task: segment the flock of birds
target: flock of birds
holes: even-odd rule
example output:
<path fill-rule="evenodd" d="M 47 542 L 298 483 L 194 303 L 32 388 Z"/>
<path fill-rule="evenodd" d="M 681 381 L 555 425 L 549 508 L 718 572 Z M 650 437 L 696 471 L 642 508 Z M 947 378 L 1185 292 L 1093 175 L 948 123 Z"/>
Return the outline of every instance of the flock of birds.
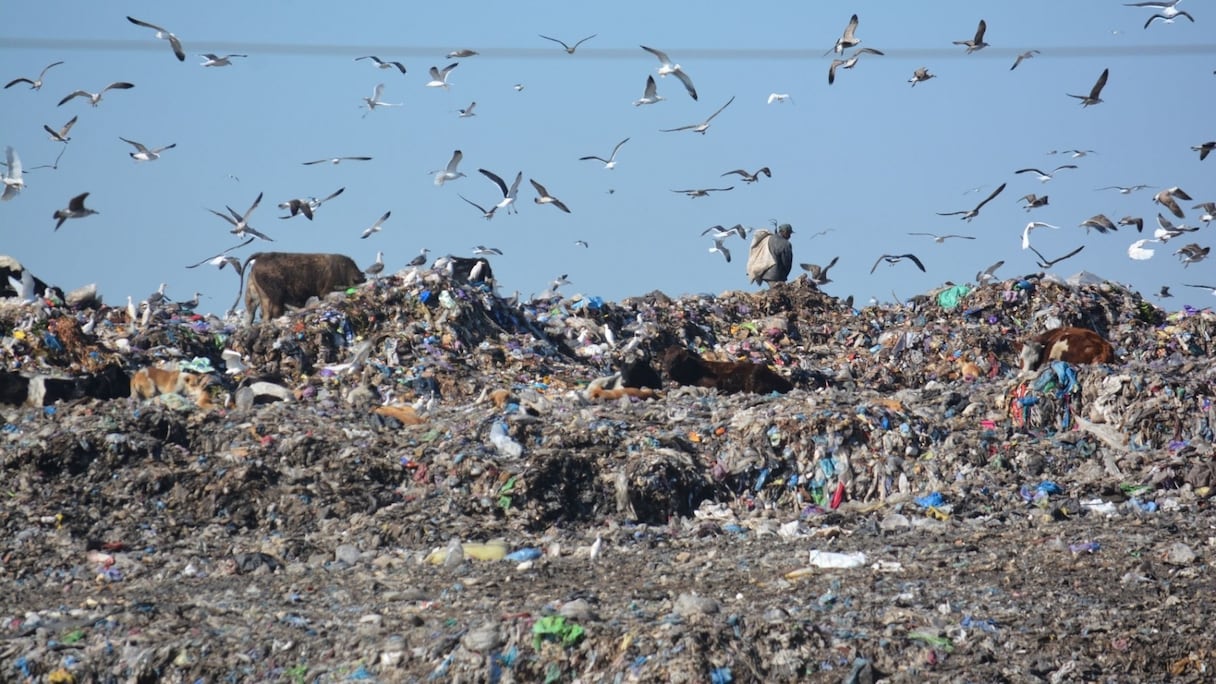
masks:
<path fill-rule="evenodd" d="M 250 218 L 263 200 L 261 192 L 243 213 L 225 205 L 225 211 L 207 210 L 222 220 L 239 243 L 186 268 L 207 264 L 240 272 L 242 262 L 230 253 L 257 240 L 273 242 L 273 238 L 252 226 Z M 834 45 L 823 54 L 833 56 L 827 71 L 828 85 L 835 84 L 838 76 L 857 67 L 862 56 L 883 57 L 884 51 L 860 44 L 858 14 L 852 14 Z M 517 200 L 524 172 L 503 175 L 480 167 L 476 172 L 492 183 L 493 198 L 485 203 L 457 194 L 488 221 L 500 213 L 518 213 Z M 663 50 L 640 45 L 659 62 L 655 74 L 647 75 L 641 97 L 632 102 L 637 107 L 663 102 L 656 78 L 674 77 L 693 101 L 700 99 L 691 75 Z M 1158 211 L 1152 237 L 1139 238 L 1126 250 L 1131 260 L 1152 259 L 1157 245 L 1197 232 L 1201 227 L 1176 223 Z M 344 186 L 324 197 L 295 197 L 277 203 L 283 221 L 302 215 L 310 222 L 323 205 L 342 195 Z M 755 229 L 738 224 L 730 228 L 714 225 L 700 233 L 713 241 L 708 250 L 731 262 L 730 242 L 735 236 L 746 242 Z M 24 189 L 23 166 L 13 146 L 6 146 L 1 200 L 13 200 Z M 1177 8 L 1180 0 L 1137 2 L 1124 5 L 1154 10 L 1143 26 L 1147 29 L 1154 22 L 1172 23 L 1179 18 L 1196 21 L 1189 12 Z M 1151 220 L 1129 214 L 1115 221 L 1100 212 L 1078 225 L 1104 234 L 1131 226 L 1140 234 Z M 1029 221 L 1021 233 L 1022 248 L 1032 250 L 1044 269 L 1081 253 L 1083 245 L 1055 258 L 1044 257 L 1031 243 L 1031 234 L 1038 229 L 1060 230 L 1060 226 L 1040 221 Z M 114 81 L 94 92 L 80 89 L 67 93 L 56 105 L 61 107 L 80 97 L 98 108 L 106 94 L 136 88 L 132 82 Z M 1184 189 L 1174 186 L 1157 191 L 1152 200 L 1178 220 L 1187 218 L 1180 201 L 1194 201 Z M 99 213 L 85 204 L 89 191 L 71 197 L 65 208 L 53 212 L 56 232 L 67 220 L 84 218 Z M 178 62 L 187 59 L 180 38 L 160 25 L 128 16 L 130 24 L 154 31 L 154 38 L 165 41 Z M 1101 104 L 1111 71 L 1104 68 L 1086 93 L 1064 93 L 1085 108 Z M 136 162 L 152 162 L 176 147 L 176 142 L 153 147 L 127 138 L 119 138 L 135 150 L 128 154 Z M 467 177 L 460 169 L 464 154 L 457 148 L 444 167 L 431 171 L 436 187 Z M 703 120 L 659 131 L 663 133 L 690 132 L 706 135 L 715 119 L 731 106 L 736 97 L 731 96 Z M 1079 163 L 1065 163 L 1046 169 L 1031 167 L 1014 170 L 1014 176 L 1029 175 L 1046 185 L 1062 172 L 1078 173 Z M 534 178 L 529 178 L 534 203 L 571 214 L 571 207 Z M 1003 193 L 1008 185 L 1003 182 L 973 207 L 937 213 L 971 222 L 985 206 Z M 456 60 L 444 66 L 430 66 L 425 87 L 449 90 L 449 77 L 461 64 Z M 987 22 L 980 18 L 974 35 L 952 42 L 969 55 L 986 48 Z M 1173 251 L 1184 267 L 1205 260 L 1211 249 L 1192 241 Z M 870 270 L 906 262 L 924 272 L 925 264 L 915 253 L 879 255 Z M 723 172 L 720 177 L 737 176 L 737 181 L 749 185 L 774 176 L 768 165 L 752 171 L 740 168 Z M 5 90 L 24 83 L 32 90 L 41 90 L 50 71 L 65 62 L 59 60 L 44 67 L 36 77 L 18 77 L 6 82 Z M 354 59 L 390 73 L 408 74 L 405 63 L 365 54 Z M 605 156 L 590 154 L 578 157 L 578 161 L 598 161 L 607 171 L 617 167 L 619 153 L 631 138 L 626 136 Z M 820 286 L 831 282 L 828 272 L 838 262 L 838 255 L 824 265 L 801 263 L 811 281 Z M 385 83 L 378 83 L 369 97 L 362 98 L 364 117 L 379 108 L 403 105 L 383 100 Z M 204 53 L 200 65 L 209 68 L 230 67 L 249 55 Z M 67 145 L 79 115 L 74 115 L 62 127 L 42 126 L 51 140 Z M 694 199 L 734 190 L 735 186 L 670 189 Z M 539 33 L 539 38 L 555 43 L 570 56 L 598 34 L 592 34 L 571 43 Z M 1019 200 L 1027 212 L 1049 206 L 1049 196 L 1028 193 Z M 1216 202 L 1201 202 L 1189 208 L 1200 211 L 1199 221 L 1206 227 L 1216 216 Z M 340 156 L 301 162 L 306 165 L 372 161 L 370 156 Z M 974 236 L 955 233 L 941 234 L 920 231 L 907 234 L 930 238 L 939 244 L 951 239 L 974 240 Z M 388 210 L 359 235 L 364 240 L 380 232 L 392 213 Z M 918 67 L 908 81 L 913 87 L 937 77 L 926 67 Z M 978 282 L 994 280 L 1003 260 L 976 274 Z M 1192 147 L 1202 162 L 1216 146 L 1216 142 L 1202 142 Z M 475 49 L 460 49 L 446 53 L 446 59 L 459 60 L 477 56 Z M 366 272 L 377 278 L 385 268 L 381 250 Z M 1126 195 L 1149 189 L 1147 185 L 1102 187 Z M 1042 53 L 1038 49 L 1019 53 L 1009 70 Z M 769 105 L 793 102 L 789 94 L 773 92 L 766 101 Z M 500 248 L 476 245 L 475 255 L 502 255 Z M 1062 151 L 1076 161 L 1095 151 L 1077 149 Z M 475 100 L 458 112 L 461 118 L 476 116 Z M 424 266 L 429 249 L 425 248 L 407 265 Z M 550 292 L 569 282 L 564 274 L 552 282 Z M 1194 284 L 1200 287 L 1216 292 L 1216 286 Z M 1166 286 L 1157 295 L 1170 296 Z"/>

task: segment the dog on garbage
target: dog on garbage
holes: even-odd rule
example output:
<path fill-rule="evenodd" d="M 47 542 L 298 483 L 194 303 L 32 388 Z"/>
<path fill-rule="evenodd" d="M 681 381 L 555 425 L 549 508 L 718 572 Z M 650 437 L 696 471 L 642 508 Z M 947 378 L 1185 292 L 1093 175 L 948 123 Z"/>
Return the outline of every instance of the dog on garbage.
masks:
<path fill-rule="evenodd" d="M 137 371 L 130 377 L 131 398 L 150 399 L 159 395 L 176 394 L 191 400 L 200 408 L 205 409 L 216 408 L 207 389 L 214 383 L 211 376 L 177 369 L 148 366 Z"/>
<path fill-rule="evenodd" d="M 1022 344 L 1019 355 L 1023 371 L 1032 371 L 1058 360 L 1073 364 L 1101 364 L 1115 362 L 1113 345 L 1096 332 L 1089 329 L 1077 327 L 1062 327 L 1050 330 Z"/>

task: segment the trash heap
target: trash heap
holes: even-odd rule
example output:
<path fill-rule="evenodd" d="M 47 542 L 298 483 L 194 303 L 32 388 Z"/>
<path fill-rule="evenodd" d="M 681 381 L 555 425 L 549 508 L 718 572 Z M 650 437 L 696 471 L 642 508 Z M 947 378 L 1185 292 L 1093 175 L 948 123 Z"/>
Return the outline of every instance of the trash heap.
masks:
<path fill-rule="evenodd" d="M 1209 309 L 1168 313 L 1115 283 L 1036 276 L 973 287 L 952 285 L 896 305 L 855 309 L 801 278 L 771 290 L 671 298 L 658 291 L 614 303 L 581 294 L 521 302 L 501 298 L 485 283 L 454 283 L 439 271 L 408 271 L 332 295 L 274 321 L 249 326 L 165 304 L 137 322 L 123 309 L 73 307 L 58 301 L 0 303 L 0 370 L 75 378 L 117 363 L 128 372 L 155 363 L 211 376 L 211 408 L 169 392 L 150 399 L 78 400 L 45 406 L 0 405 L 0 472 L 6 488 L 0 519 L 0 679 L 33 682 L 138 681 L 904 681 L 1066 681 L 1104 678 L 1204 680 L 1216 665 L 1205 616 L 1213 596 L 1215 315 Z M 656 397 L 598 394 L 631 361 L 652 365 L 674 344 L 713 360 L 768 364 L 796 386 L 786 395 L 729 394 L 666 383 Z M 1060 325 L 1091 328 L 1113 342 L 1121 363 L 1021 373 L 1016 343 Z"/>

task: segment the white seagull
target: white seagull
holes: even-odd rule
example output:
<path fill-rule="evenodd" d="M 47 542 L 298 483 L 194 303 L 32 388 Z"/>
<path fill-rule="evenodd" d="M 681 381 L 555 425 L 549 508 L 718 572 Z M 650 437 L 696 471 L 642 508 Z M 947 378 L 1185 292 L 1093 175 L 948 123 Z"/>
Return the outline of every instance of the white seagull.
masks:
<path fill-rule="evenodd" d="M 69 219 L 80 218 L 99 213 L 95 210 L 89 209 L 84 206 L 85 200 L 90 193 L 86 192 L 72 198 L 67 209 L 57 210 L 53 213 L 53 218 L 57 220 L 55 228 L 56 232 L 65 221 Z"/>
<path fill-rule="evenodd" d="M 7 166 L 5 174 L 0 178 L 3 182 L 3 192 L 0 196 L 0 200 L 7 201 L 16 196 L 24 187 L 22 162 L 12 146 L 6 146 L 5 150 Z"/>
<path fill-rule="evenodd" d="M 338 164 L 344 160 L 371 161 L 373 157 L 367 156 L 344 156 L 342 157 L 336 157 L 303 162 L 302 165 L 313 165 L 325 163 Z"/>
<path fill-rule="evenodd" d="M 949 238 L 970 239 L 975 239 L 975 237 L 955 234 L 947 234 L 941 235 L 925 232 L 909 232 L 908 235 L 913 236 L 925 236 L 932 237 L 935 243 L 942 244 Z"/>
<path fill-rule="evenodd" d="M 365 274 L 377 277 L 383 272 L 385 265 L 383 261 L 383 252 L 378 250 L 375 262 L 364 270 Z"/>
<path fill-rule="evenodd" d="M 724 105 L 717 110 L 701 123 L 683 126 L 671 129 L 660 129 L 660 132 L 672 132 L 690 130 L 696 133 L 704 134 L 710 126 L 710 122 L 729 105 L 733 102 L 736 96 L 732 96 Z"/>
<path fill-rule="evenodd" d="M 427 255 L 429 252 L 429 248 L 424 247 L 420 251 L 419 255 L 415 256 L 411 261 L 407 263 L 407 266 L 415 267 L 424 265 L 427 259 Z"/>
<path fill-rule="evenodd" d="M 81 96 L 89 98 L 92 106 L 96 107 L 101 100 L 104 93 L 109 90 L 114 89 L 129 89 L 134 87 L 134 84 L 127 82 L 115 82 L 110 84 L 97 93 L 93 93 L 83 90 L 77 90 L 71 93 L 60 100 L 57 106 L 62 106 L 63 104 L 76 97 Z"/>
<path fill-rule="evenodd" d="M 841 37 L 837 39 L 834 47 L 823 54 L 825 56 L 830 53 L 842 54 L 844 50 L 858 45 L 861 41 L 854 36 L 858 25 L 858 15 L 853 13 Z"/>
<path fill-rule="evenodd" d="M 855 67 L 859 59 L 862 54 L 873 54 L 881 56 L 885 53 L 874 49 L 866 47 L 857 49 L 848 59 L 833 59 L 829 69 L 828 80 L 829 85 L 834 83 L 836 71 L 838 67 L 845 69 L 851 69 Z"/>
<path fill-rule="evenodd" d="M 1045 172 L 1036 168 L 1024 168 L 1015 171 L 1015 174 L 1029 173 L 1033 173 L 1037 174 L 1038 180 L 1044 183 L 1050 181 L 1054 176 L 1057 171 L 1065 169 L 1076 169 L 1078 165 L 1070 164 L 1057 166 L 1050 172 Z"/>
<path fill-rule="evenodd" d="M 180 41 L 174 34 L 159 26 L 127 16 L 127 18 L 132 24 L 156 30 L 156 39 L 164 39 L 168 41 L 176 58 L 180 61 L 184 61 L 185 55 Z"/>
<path fill-rule="evenodd" d="M 727 263 L 731 263 L 731 255 L 729 249 L 725 247 L 722 238 L 714 238 L 714 245 L 707 250 L 712 253 L 715 252 L 721 253 L 725 259 Z"/>
<path fill-rule="evenodd" d="M 441 70 L 434 66 L 430 67 L 429 72 L 431 80 L 425 84 L 428 87 L 440 87 L 448 90 L 449 85 L 447 81 L 448 76 L 452 70 L 459 65 L 454 62 Z"/>
<path fill-rule="evenodd" d="M 508 187 L 501 177 L 485 169 L 479 169 L 477 170 L 498 185 L 503 195 L 503 199 L 498 202 L 495 206 L 495 210 L 500 209 L 505 209 L 510 213 L 518 213 L 518 209 L 514 205 L 517 196 L 518 188 L 522 178 L 522 171 L 518 172 L 512 184 Z M 493 210 L 487 213 L 493 213 Z"/>
<path fill-rule="evenodd" d="M 1022 249 L 1024 250 L 1030 248 L 1030 236 L 1031 232 L 1038 228 L 1044 228 L 1059 229 L 1059 227 L 1051 224 L 1037 221 L 1031 221 L 1033 222 L 1028 222 L 1022 232 Z"/>
<path fill-rule="evenodd" d="M 697 93 L 690 77 L 684 72 L 679 64 L 674 64 L 665 52 L 642 45 L 641 48 L 657 57 L 660 62 L 660 66 L 657 71 L 661 78 L 670 74 L 675 75 L 684 85 L 688 93 L 694 100 L 698 99 Z"/>
<path fill-rule="evenodd" d="M 119 139 L 135 147 L 137 151 L 129 153 L 129 156 L 136 161 L 153 161 L 159 158 L 161 152 L 176 147 L 176 143 L 153 149 L 150 149 L 138 142 L 123 138 L 120 135 Z"/>
<path fill-rule="evenodd" d="M 428 172 L 434 175 L 434 184 L 441 187 L 445 182 L 462 177 L 466 177 L 464 173 L 458 171 L 457 168 L 463 157 L 462 151 L 458 149 L 453 154 L 445 169 Z"/>
<path fill-rule="evenodd" d="M 609 158 L 605 159 L 601 157 L 592 155 L 580 157 L 579 160 L 597 160 L 603 162 L 605 169 L 612 169 L 616 167 L 615 157 L 621 146 L 631 139 L 627 137 L 615 145 Z"/>
<path fill-rule="evenodd" d="M 473 250 L 473 254 L 482 256 L 489 255 L 502 255 L 503 253 L 500 249 L 492 247 L 486 247 L 478 244 Z"/>
<path fill-rule="evenodd" d="M 251 235 L 269 241 L 273 240 L 249 226 L 248 221 L 249 215 L 258 207 L 263 196 L 263 192 L 259 194 L 250 207 L 243 215 L 236 212 L 231 207 L 225 206 L 231 215 L 227 215 L 212 209 L 207 209 L 233 226 L 231 233 L 242 238 Z"/>
<path fill-rule="evenodd" d="M 653 75 L 648 75 L 643 96 L 633 102 L 634 107 L 648 104 L 654 104 L 666 98 L 657 94 L 657 86 Z"/>
<path fill-rule="evenodd" d="M 372 96 L 368 97 L 362 98 L 369 111 L 373 111 L 378 106 L 386 107 L 397 106 L 402 106 L 403 103 L 389 103 L 385 102 L 380 99 L 382 95 L 384 87 L 383 83 L 375 85 Z"/>
<path fill-rule="evenodd" d="M 479 54 L 477 51 L 469 49 L 457 49 L 446 54 L 446 59 L 465 58 L 475 56 Z"/>
<path fill-rule="evenodd" d="M 368 55 L 355 58 L 355 61 L 370 59 L 376 64 L 379 69 L 389 69 L 394 68 L 398 69 L 401 74 L 407 73 L 406 67 L 400 61 L 385 61 L 374 55 Z"/>
<path fill-rule="evenodd" d="M 39 90 L 43 84 L 43 79 L 48 70 L 65 62 L 57 61 L 43 68 L 39 75 L 36 79 L 32 79 L 24 77 L 17 78 L 7 83 L 4 87 L 6 89 L 18 83 L 29 83 L 32 90 Z"/>
<path fill-rule="evenodd" d="M 737 235 L 742 239 L 746 239 L 746 230 L 742 224 L 737 224 L 728 228 L 719 225 L 715 225 L 708 228 L 701 233 L 702 237 L 712 232 L 714 240 L 719 240 L 728 238 L 733 235 Z"/>
<path fill-rule="evenodd" d="M 289 211 L 289 215 L 278 217 L 281 219 L 290 219 L 301 213 L 310 221 L 313 219 L 313 214 L 321 205 L 330 200 L 335 198 L 343 193 L 346 188 L 340 187 L 339 189 L 322 199 L 311 197 L 304 199 L 293 199 L 279 203 L 278 208 Z"/>
<path fill-rule="evenodd" d="M 773 104 L 774 102 L 783 103 L 788 101 L 792 102 L 791 96 L 787 93 L 783 93 L 771 92 L 767 99 L 767 104 Z"/>
<path fill-rule="evenodd" d="M 1137 260 L 1147 260 L 1153 257 L 1155 250 L 1151 248 L 1145 248 L 1144 245 L 1148 243 L 1160 243 L 1160 240 L 1146 239 L 1141 239 L 1134 242 L 1128 247 L 1127 252 L 1130 259 Z"/>
<path fill-rule="evenodd" d="M 380 231 L 383 223 L 390 217 L 392 211 L 386 211 L 376 222 L 366 229 L 365 229 L 361 235 L 361 239 L 366 239 L 372 234 Z"/>
<path fill-rule="evenodd" d="M 200 56 L 207 60 L 199 64 L 204 67 L 218 67 L 231 66 L 231 58 L 247 58 L 247 54 L 226 54 L 221 56 L 213 53 L 204 53 Z"/>

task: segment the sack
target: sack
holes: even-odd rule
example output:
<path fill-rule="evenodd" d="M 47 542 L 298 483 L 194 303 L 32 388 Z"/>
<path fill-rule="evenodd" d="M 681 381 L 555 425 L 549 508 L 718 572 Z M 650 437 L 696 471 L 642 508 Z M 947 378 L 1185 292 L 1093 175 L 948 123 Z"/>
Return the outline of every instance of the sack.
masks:
<path fill-rule="evenodd" d="M 777 263 L 768 247 L 768 239 L 773 235 L 770 231 L 761 229 L 754 232 L 753 239 L 749 251 L 749 255 L 747 263 L 747 275 L 750 282 L 756 282 L 760 275 L 768 269 Z"/>

